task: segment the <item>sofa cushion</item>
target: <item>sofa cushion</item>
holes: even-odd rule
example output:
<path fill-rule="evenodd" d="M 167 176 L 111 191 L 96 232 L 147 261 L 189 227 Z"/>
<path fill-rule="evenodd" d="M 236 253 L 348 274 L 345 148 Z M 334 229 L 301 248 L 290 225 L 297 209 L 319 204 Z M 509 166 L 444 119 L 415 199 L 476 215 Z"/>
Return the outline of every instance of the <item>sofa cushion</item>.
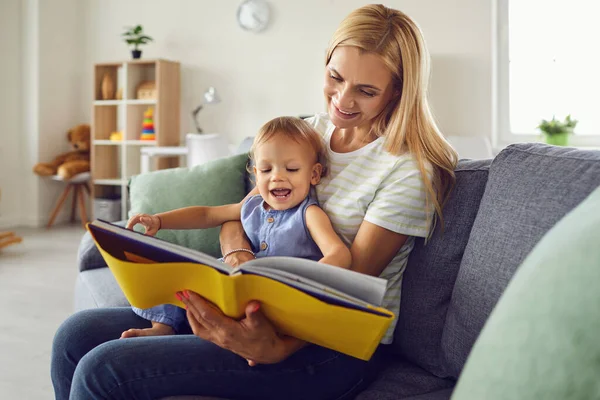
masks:
<path fill-rule="evenodd" d="M 438 378 L 427 371 L 417 366 L 398 357 L 395 361 L 383 370 L 375 381 L 364 391 L 357 396 L 355 400 L 390 400 L 411 399 L 415 396 L 425 396 L 416 398 L 424 399 L 447 400 L 450 396 L 451 390 L 455 384 L 455 380 L 444 379 Z"/>
<path fill-rule="evenodd" d="M 78 274 L 75 287 L 74 304 L 75 311 L 93 308 L 120 307 L 130 306 L 128 302 L 110 270 L 106 268 L 95 269 L 83 271 Z"/>
<path fill-rule="evenodd" d="M 487 180 L 490 160 L 469 161 L 465 160 L 458 163 L 456 170 L 456 184 L 444 208 L 444 231 L 439 224 L 426 245 L 423 239 L 415 240 L 415 246 L 411 253 L 403 280 L 400 314 L 396 328 L 394 341 L 392 345 L 395 353 L 440 377 L 445 377 L 441 361 L 441 340 L 445 319 L 455 281 L 463 255 Z"/>
<path fill-rule="evenodd" d="M 181 168 L 161 170 L 133 177 L 130 184 L 131 209 L 129 213 L 130 217 L 138 213 L 145 213 L 154 214 L 178 208 L 197 205 L 204 205 L 211 206 L 229 204 L 241 201 L 246 194 L 245 185 L 247 154 L 241 154 L 216 160 L 190 168 Z M 221 255 L 219 240 L 219 228 L 198 230 L 162 230 L 158 232 L 157 237 L 183 246 L 201 251 L 216 257 Z"/>
<path fill-rule="evenodd" d="M 547 233 L 522 264 L 492 313 L 473 349 L 458 384 L 455 399 L 568 399 L 591 399 L 600 396 L 600 345 L 598 341 L 600 293 L 598 286 L 600 278 L 600 187 Z"/>
<path fill-rule="evenodd" d="M 442 338 L 442 353 L 447 375 L 457 377 L 462 369 L 469 353 L 486 320 L 517 268 L 538 241 L 553 225 L 591 193 L 600 183 L 600 151 L 588 151 L 537 144 L 516 144 L 508 147 L 495 158 L 490 167 L 488 180 L 457 277 Z"/>
<path fill-rule="evenodd" d="M 249 153 L 251 149 L 254 139 L 254 137 L 246 137 L 240 143 L 236 151 L 237 154 L 245 153 Z M 253 175 L 249 174 L 246 174 L 245 181 L 245 188 L 247 194 L 254 188 Z"/>

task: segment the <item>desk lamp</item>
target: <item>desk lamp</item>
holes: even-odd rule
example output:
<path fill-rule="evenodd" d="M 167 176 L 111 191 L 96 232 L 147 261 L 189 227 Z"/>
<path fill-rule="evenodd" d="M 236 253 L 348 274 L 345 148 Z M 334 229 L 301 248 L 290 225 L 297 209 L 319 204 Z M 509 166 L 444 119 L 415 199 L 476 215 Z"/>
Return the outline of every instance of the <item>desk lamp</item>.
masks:
<path fill-rule="evenodd" d="M 204 98 L 203 102 L 199 105 L 192 111 L 192 115 L 194 120 L 197 133 L 203 133 L 203 131 L 200 127 L 197 118 L 197 116 L 201 110 L 204 106 L 204 105 L 220 103 L 221 100 L 214 87 L 209 87 L 204 94 Z"/>

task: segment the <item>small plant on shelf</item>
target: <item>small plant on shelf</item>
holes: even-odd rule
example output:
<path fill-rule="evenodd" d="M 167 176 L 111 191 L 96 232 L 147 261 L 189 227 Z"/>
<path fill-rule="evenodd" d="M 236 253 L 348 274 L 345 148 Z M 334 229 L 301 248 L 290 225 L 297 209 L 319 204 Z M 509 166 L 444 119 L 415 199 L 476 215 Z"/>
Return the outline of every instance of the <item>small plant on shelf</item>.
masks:
<path fill-rule="evenodd" d="M 579 121 L 572 119 L 570 115 L 567 115 L 564 121 L 557 120 L 554 116 L 550 121 L 543 119 L 537 128 L 543 133 L 546 143 L 559 146 L 567 146 L 569 135 L 573 134 L 574 129 Z"/>
<path fill-rule="evenodd" d="M 138 59 L 141 57 L 142 51 L 137 48 L 141 45 L 144 45 L 154 40 L 151 37 L 144 34 L 142 25 L 137 25 L 134 27 L 126 27 L 126 32 L 122 34 L 122 36 L 127 44 L 133 46 L 132 55 L 133 59 Z"/>

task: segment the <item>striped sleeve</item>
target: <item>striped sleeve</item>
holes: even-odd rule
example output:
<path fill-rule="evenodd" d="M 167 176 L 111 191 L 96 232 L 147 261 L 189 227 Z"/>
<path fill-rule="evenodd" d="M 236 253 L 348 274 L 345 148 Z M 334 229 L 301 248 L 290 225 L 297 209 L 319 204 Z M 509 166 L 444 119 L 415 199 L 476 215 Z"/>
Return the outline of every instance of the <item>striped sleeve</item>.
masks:
<path fill-rule="evenodd" d="M 426 190 L 420 172 L 416 167 L 410 168 L 400 163 L 382 182 L 367 210 L 365 220 L 394 232 L 410 236 L 427 237 L 433 216 L 432 207 L 426 208 Z"/>

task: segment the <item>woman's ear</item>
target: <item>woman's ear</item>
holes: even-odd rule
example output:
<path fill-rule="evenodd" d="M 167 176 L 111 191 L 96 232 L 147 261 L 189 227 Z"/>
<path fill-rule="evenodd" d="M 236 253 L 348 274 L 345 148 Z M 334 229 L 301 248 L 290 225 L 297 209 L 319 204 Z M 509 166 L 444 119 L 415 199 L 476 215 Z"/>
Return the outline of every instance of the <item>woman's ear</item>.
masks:
<path fill-rule="evenodd" d="M 323 169 L 322 164 L 318 163 L 314 163 L 311 175 L 311 183 L 312 185 L 316 185 L 320 182 L 322 171 Z"/>

